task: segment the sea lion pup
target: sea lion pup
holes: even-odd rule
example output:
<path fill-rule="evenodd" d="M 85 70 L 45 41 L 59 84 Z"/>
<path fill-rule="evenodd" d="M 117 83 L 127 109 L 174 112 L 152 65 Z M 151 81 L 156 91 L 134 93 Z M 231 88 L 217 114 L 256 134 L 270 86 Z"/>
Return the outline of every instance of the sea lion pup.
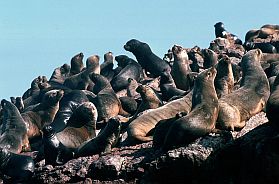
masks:
<path fill-rule="evenodd" d="M 163 144 L 167 133 L 173 122 L 182 117 L 187 115 L 187 113 L 183 112 L 178 112 L 175 117 L 170 118 L 161 120 L 156 125 L 154 129 L 153 142 L 153 147 L 156 149 L 160 148 Z"/>
<path fill-rule="evenodd" d="M 219 22 L 214 25 L 215 29 L 215 35 L 217 39 L 218 37 L 231 39 L 233 40 L 235 44 L 239 44 L 242 45 L 242 41 L 235 35 L 226 31 L 223 23 L 221 22 Z"/>
<path fill-rule="evenodd" d="M 223 96 L 232 92 L 234 85 L 234 78 L 232 68 L 231 61 L 229 57 L 225 55 L 223 55 L 221 59 L 219 61 L 217 65 L 217 74 L 214 81 L 215 88 L 217 95 L 218 98 L 220 98 Z"/>
<path fill-rule="evenodd" d="M 142 67 L 144 69 L 148 72 L 149 72 L 155 77 L 156 77 L 160 76 L 162 72 L 166 69 L 170 70 L 171 69 L 169 64 L 153 53 L 151 49 L 147 43 L 144 43 L 135 39 L 131 39 L 124 45 L 124 49 L 133 53 L 135 56 L 138 62 Z"/>
<path fill-rule="evenodd" d="M 111 152 L 112 146 L 113 148 L 118 141 L 121 127 L 121 123 L 118 118 L 110 118 L 106 126 L 100 133 L 97 137 L 96 137 L 83 143 L 75 152 L 74 157 L 76 158 L 84 156 L 88 156 L 96 154 L 107 153 Z"/>
<path fill-rule="evenodd" d="M 177 88 L 185 91 L 189 91 L 190 89 L 190 85 L 187 76 L 190 71 L 191 73 L 191 69 L 189 65 L 192 62 L 188 59 L 188 55 L 186 49 L 182 48 L 181 46 L 175 45 L 172 48 L 172 52 L 174 57 L 174 61 L 171 70 L 171 74 Z"/>
<path fill-rule="evenodd" d="M 112 88 L 110 84 L 104 76 L 98 74 L 92 73 L 90 76 L 91 79 L 95 84 L 94 89 L 94 93 L 98 91 L 97 96 L 90 101 L 93 102 L 97 109 L 98 113 L 98 121 L 106 121 L 111 118 L 115 116 L 117 116 L 120 111 L 121 107 L 121 104 L 118 98 Z M 96 86 L 102 86 L 98 88 L 95 87 Z M 103 85 L 98 85 L 101 84 Z"/>
<path fill-rule="evenodd" d="M 113 78 L 110 83 L 111 83 L 112 87 L 114 90 L 116 92 L 126 88 L 129 84 L 128 82 L 128 78 L 132 78 L 136 80 L 137 81 L 141 81 L 139 80 L 143 79 L 143 73 L 142 68 L 139 63 L 138 63 L 132 59 L 125 55 L 118 55 L 120 56 L 116 56 L 115 59 L 121 67 L 123 67 L 121 71 L 115 76 Z"/>
<path fill-rule="evenodd" d="M 95 55 L 94 55 L 90 57 L 89 58 L 86 62 L 86 64 L 87 64 L 85 69 L 79 73 L 71 76 L 67 78 L 64 82 L 64 86 L 65 86 L 71 89 L 75 89 L 84 90 L 90 87 L 90 85 L 92 89 L 93 87 L 92 81 L 91 81 L 89 76 L 90 74 L 95 72 L 98 73 L 100 72 L 99 65 L 99 56 Z"/>
<path fill-rule="evenodd" d="M 107 52 L 109 53 L 104 54 L 104 61 L 100 66 L 100 74 L 104 76 L 109 80 L 107 81 L 111 81 L 114 76 L 115 73 L 113 69 L 114 63 L 113 65 L 114 57 L 112 52 Z"/>
<path fill-rule="evenodd" d="M 160 90 L 162 94 L 162 98 L 164 101 L 168 101 L 170 99 L 175 96 L 180 96 L 185 95 L 188 93 L 185 91 L 177 88 L 173 79 L 170 73 L 170 71 L 163 71 L 160 77 L 160 85 L 159 83 Z"/>
<path fill-rule="evenodd" d="M 204 60 L 203 67 L 206 69 L 216 65 L 218 62 L 218 54 L 213 51 L 214 50 L 208 49 L 203 49 L 201 50 Z"/>
<path fill-rule="evenodd" d="M 35 106 L 31 111 L 27 111 L 21 114 L 22 117 L 26 125 L 27 129 L 27 135 L 29 140 L 30 140 L 41 135 L 41 131 L 44 126 L 50 124 L 53 120 L 59 108 L 59 102 L 62 98 L 64 94 L 64 90 L 51 90 L 44 95 L 42 102 Z"/>
<path fill-rule="evenodd" d="M 279 75 L 277 75 L 274 81 L 271 91 L 272 91 L 267 102 L 266 107 L 266 115 L 270 123 L 276 126 L 277 127 L 279 127 L 278 124 L 279 110 L 278 106 L 279 108 Z"/>
<path fill-rule="evenodd" d="M 35 164 L 33 160 L 30 156 L 22 155 L 11 152 L 4 148 L 0 148 L 0 164 L 1 162 L 0 168 L 0 172 L 5 175 L 11 177 L 10 182 L 13 183 L 20 183 L 30 181 L 30 179 L 33 175 L 34 174 Z"/>
<path fill-rule="evenodd" d="M 128 81 L 128 85 L 126 89 L 127 89 L 127 96 L 130 97 L 134 98 L 138 98 L 140 95 L 136 90 L 139 85 L 137 81 L 135 79 L 129 78 Z"/>
<path fill-rule="evenodd" d="M 145 142 L 150 141 L 152 140 L 152 136 L 147 136 L 147 135 L 155 126 L 160 120 L 175 117 L 177 113 L 182 112 L 184 112 L 189 113 L 191 109 L 192 103 L 192 91 L 185 96 L 179 99 L 178 99 L 171 101 L 164 105 L 155 109 L 151 109 L 147 111 L 149 112 L 144 113 L 138 117 L 130 123 L 127 129 L 128 137 L 127 144 L 133 144 L 137 142 Z"/>
<path fill-rule="evenodd" d="M 72 57 L 71 61 L 70 76 L 75 75 L 81 72 L 84 67 L 83 62 L 83 58 L 84 56 L 82 52 L 78 54 L 73 57 Z"/>
<path fill-rule="evenodd" d="M 86 95 L 83 91 L 79 90 L 74 90 L 68 93 L 63 96 L 59 103 L 59 109 L 54 118 L 53 122 L 50 124 L 55 131 L 55 132 L 59 132 L 63 130 L 66 126 L 67 125 L 70 118 L 79 105 L 89 101 Z"/>
<path fill-rule="evenodd" d="M 262 110 L 266 104 L 267 101 L 270 94 L 270 89 L 267 77 L 262 68 L 260 62 L 262 53 L 259 49 L 255 49 L 247 52 L 243 57 L 241 61 L 241 65 L 243 74 L 239 89 L 234 91 L 230 94 L 226 95 L 219 99 L 219 113 L 217 121 L 217 125 L 219 125 L 221 129 L 231 130 L 240 129 L 246 125 L 245 121 Z"/>
<path fill-rule="evenodd" d="M 162 150 L 168 150 L 174 147 L 189 143 L 200 137 L 205 135 L 211 132 L 215 127 L 215 123 L 217 119 L 218 113 L 218 100 L 214 85 L 214 80 L 216 76 L 217 71 L 214 67 L 210 67 L 212 68 L 207 69 L 199 74 L 196 79 L 193 90 L 192 105 L 192 109 L 189 114 L 173 122 L 165 138 L 162 148 Z"/>
<path fill-rule="evenodd" d="M 19 153 L 22 151 L 28 150 L 29 148 L 29 143 L 27 135 L 27 128 L 21 115 L 16 106 L 10 102 L 4 99 L 1 101 L 1 105 L 3 109 L 3 114 L 2 129 L 0 139 L 0 147 L 8 150 L 14 153 Z"/>
<path fill-rule="evenodd" d="M 96 137 L 96 130 L 97 114 L 98 116 L 97 110 L 94 104 L 90 102 L 85 102 L 79 106 L 74 112 L 72 116 L 70 118 L 66 128 L 60 132 L 56 134 L 58 139 L 62 144 L 68 148 L 76 148 L 78 147 L 84 142 L 95 137 Z"/>
<path fill-rule="evenodd" d="M 58 139 L 54 130 L 51 126 L 45 126 L 42 131 L 43 132 L 43 136 L 42 138 L 44 147 L 43 148 L 44 151 L 45 165 L 53 165 L 53 166 L 57 165 L 61 165 L 65 163 L 69 160 L 73 158 L 73 152 L 63 145 Z"/>
<path fill-rule="evenodd" d="M 50 78 L 49 82 L 52 86 L 55 85 L 60 85 L 58 84 L 62 85 L 67 77 L 69 77 L 70 73 L 70 65 L 67 64 L 63 64 L 63 65 L 55 69 L 52 74 Z"/>

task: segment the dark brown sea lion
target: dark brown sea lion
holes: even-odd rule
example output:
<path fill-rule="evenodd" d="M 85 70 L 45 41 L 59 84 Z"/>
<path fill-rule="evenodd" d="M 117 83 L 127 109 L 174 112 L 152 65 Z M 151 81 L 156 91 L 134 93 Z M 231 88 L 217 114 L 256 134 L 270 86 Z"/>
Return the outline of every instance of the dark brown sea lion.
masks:
<path fill-rule="evenodd" d="M 22 98 L 23 97 L 10 97 L 11 102 L 17 107 L 20 113 L 23 112 L 24 108 L 24 104 Z"/>
<path fill-rule="evenodd" d="M 33 160 L 30 156 L 22 155 L 11 152 L 4 148 L 0 148 L 0 172 L 5 175 L 11 177 L 10 183 L 22 183 L 30 181 L 30 179 L 33 175 L 34 174 L 35 164 Z"/>
<path fill-rule="evenodd" d="M 125 111 L 130 114 L 129 115 L 129 116 L 134 115 L 138 108 L 138 103 L 133 97 L 125 96 L 121 96 L 123 97 L 119 97 L 119 99 L 121 103 L 121 105 L 124 111 Z"/>
<path fill-rule="evenodd" d="M 149 112 L 144 113 L 138 117 L 130 123 L 127 130 L 128 136 L 128 141 L 131 145 L 134 142 L 145 142 L 150 141 L 152 140 L 152 136 L 147 136 L 147 135 L 151 129 L 152 130 L 159 121 L 165 119 L 171 118 L 176 116 L 176 114 L 180 112 L 184 112 L 189 113 L 191 109 L 192 105 L 192 91 L 182 98 L 171 101 L 164 105 L 155 109 L 151 109 L 147 111 Z"/>
<path fill-rule="evenodd" d="M 214 25 L 215 29 L 215 34 L 216 38 L 218 37 L 231 39 L 233 40 L 235 44 L 239 44 L 242 45 L 242 41 L 235 35 L 231 33 L 230 33 L 227 31 L 226 30 L 223 23 L 221 22 L 219 22 Z"/>
<path fill-rule="evenodd" d="M 201 50 L 204 60 L 203 67 L 206 69 L 216 65 L 218 62 L 218 54 L 213 51 L 214 50 L 208 49 L 203 49 Z"/>
<path fill-rule="evenodd" d="M 176 87 L 180 89 L 185 91 L 189 91 L 190 89 L 190 81 L 187 79 L 190 79 L 186 76 L 191 72 L 191 69 L 189 65 L 193 62 L 188 59 L 188 55 L 186 49 L 182 48 L 181 46 L 175 45 L 172 48 L 172 52 L 174 57 L 174 61 L 171 70 L 171 74 L 175 83 Z"/>
<path fill-rule="evenodd" d="M 129 84 L 127 79 L 132 78 L 136 80 L 137 81 L 141 81 L 139 80 L 143 79 L 143 73 L 142 68 L 139 63 L 138 63 L 134 60 L 130 58 L 125 55 L 118 55 L 120 56 L 116 56 L 115 59 L 122 68 L 122 69 L 116 76 L 115 75 L 111 81 L 112 88 L 113 88 L 115 92 L 119 91 L 126 88 Z"/>
<path fill-rule="evenodd" d="M 228 56 L 224 55 L 220 60 L 217 65 L 217 74 L 214 81 L 215 88 L 218 98 L 219 98 L 223 96 L 232 92 L 234 85 L 234 79 L 232 67 L 230 59 Z"/>
<path fill-rule="evenodd" d="M 52 123 L 50 124 L 55 131 L 55 132 L 59 132 L 63 130 L 66 126 L 67 125 L 70 118 L 79 105 L 89 101 L 86 95 L 83 91 L 79 90 L 74 90 L 68 93 L 63 96 L 59 103 L 59 109 L 55 116 L 55 117 Z"/>
<path fill-rule="evenodd" d="M 76 158 L 84 156 L 88 156 L 96 154 L 104 153 L 108 153 L 111 152 L 112 147 L 118 142 L 121 126 L 121 122 L 116 118 L 110 118 L 106 126 L 100 133 L 98 136 L 92 139 L 85 142 L 79 147 L 75 153 L 74 157 Z"/>
<path fill-rule="evenodd" d="M 279 111 L 279 75 L 277 75 L 272 86 L 271 93 L 267 102 L 266 107 L 266 115 L 270 123 L 276 126 L 277 127 L 279 127 L 278 125 Z"/>
<path fill-rule="evenodd" d="M 215 127 L 215 123 L 217 119 L 218 113 L 218 100 L 214 85 L 214 81 L 217 71 L 214 67 L 210 67 L 212 68 L 207 69 L 199 74 L 196 79 L 193 90 L 192 107 L 191 112 L 187 115 L 173 122 L 167 134 L 162 147 L 163 150 L 168 150 L 174 147 L 189 143 L 200 137 L 205 135 L 211 132 Z"/>
<path fill-rule="evenodd" d="M 142 67 L 144 69 L 149 72 L 156 77 L 160 76 L 162 72 L 162 71 L 171 69 L 169 64 L 165 61 L 163 60 L 153 53 L 151 49 L 147 43 L 142 42 L 135 39 L 131 39 L 124 45 L 124 49 L 133 53 L 135 56 L 137 60 Z"/>
<path fill-rule="evenodd" d="M 196 46 L 187 51 L 189 59 L 193 62 L 190 65 L 190 67 L 193 73 L 194 72 L 198 72 L 198 73 L 204 68 L 203 64 L 204 62 L 204 58 L 202 57 L 202 53 L 200 47 Z"/>
<path fill-rule="evenodd" d="M 156 149 L 160 148 L 163 144 L 167 133 L 173 122 L 175 122 L 177 119 L 182 118 L 182 117 L 187 115 L 187 113 L 182 112 L 178 112 L 175 117 L 170 118 L 161 120 L 156 125 L 154 129 L 153 142 L 153 147 Z"/>
<path fill-rule="evenodd" d="M 29 140 L 33 138 L 37 137 L 41 135 L 41 131 L 44 126 L 50 124 L 53 120 L 59 108 L 59 102 L 63 96 L 64 95 L 64 91 L 60 90 L 51 90 L 45 94 L 41 103 L 40 103 L 31 110 L 23 113 L 21 115 L 26 125 L 27 129 L 27 133 Z"/>
<path fill-rule="evenodd" d="M 84 67 L 83 62 L 83 58 L 84 56 L 82 52 L 78 54 L 73 57 L 72 56 L 71 63 L 70 76 L 75 75 L 81 72 Z"/>
<path fill-rule="evenodd" d="M 27 128 L 23 119 L 20 113 L 15 105 L 10 102 L 6 100 L 1 100 L 1 105 L 3 109 L 3 114 L 2 129 L 0 139 L 0 147 L 8 150 L 14 153 L 19 153 L 26 150 L 30 149 L 29 147 L 29 143 L 27 135 Z"/>
<path fill-rule="evenodd" d="M 95 137 L 96 137 L 96 125 L 98 113 L 96 108 L 94 104 L 90 102 L 85 102 L 79 106 L 74 112 L 72 116 L 70 118 L 66 128 L 62 131 L 57 133 L 56 135 L 58 139 L 62 144 L 68 148 L 77 148 L 84 142 Z"/>
<path fill-rule="evenodd" d="M 183 90 L 177 88 L 173 79 L 170 72 L 170 71 L 165 70 L 167 71 L 163 71 L 160 77 L 160 85 L 159 83 L 160 90 L 162 94 L 162 98 L 164 101 L 168 101 L 170 99 L 175 96 L 181 96 L 187 94 L 187 92 Z"/>
<path fill-rule="evenodd" d="M 136 90 L 139 85 L 137 81 L 135 79 L 129 78 L 128 81 L 127 92 L 127 96 L 129 97 L 138 98 L 140 96 L 138 92 L 136 92 Z"/>
<path fill-rule="evenodd" d="M 107 81 L 111 81 L 114 76 L 115 72 L 113 69 L 114 63 L 113 65 L 114 57 L 112 52 L 107 52 L 109 53 L 104 54 L 104 61 L 100 66 L 100 74 L 104 76 L 109 80 Z"/>
<path fill-rule="evenodd" d="M 62 66 L 55 69 L 52 74 L 50 78 L 49 82 L 51 85 L 56 84 L 63 84 L 66 78 L 69 77 L 70 71 L 70 65 L 66 64 L 63 64 Z"/>
<path fill-rule="evenodd" d="M 217 123 L 221 129 L 231 130 L 240 129 L 244 127 L 246 123 L 244 122 L 254 115 L 262 110 L 266 104 L 267 101 L 270 94 L 270 89 L 267 77 L 262 68 L 260 62 L 262 53 L 259 49 L 255 49 L 247 52 L 242 58 L 241 63 L 242 70 L 243 74 L 239 89 L 219 99 L 219 113 Z"/>

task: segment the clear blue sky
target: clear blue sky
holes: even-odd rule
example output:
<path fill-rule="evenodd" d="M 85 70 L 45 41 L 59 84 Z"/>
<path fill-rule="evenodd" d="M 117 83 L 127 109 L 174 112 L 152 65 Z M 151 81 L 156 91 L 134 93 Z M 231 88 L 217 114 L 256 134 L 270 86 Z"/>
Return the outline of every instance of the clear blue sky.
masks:
<path fill-rule="evenodd" d="M 65 63 L 70 63 L 71 56 L 83 51 L 85 56 L 84 61 L 91 55 L 96 54 L 100 55 L 103 60 L 103 53 L 111 51 L 116 55 L 123 54 L 132 55 L 123 49 L 123 45 L 132 37 L 148 43 L 156 54 L 161 57 L 173 44 L 179 44 L 185 47 L 192 47 L 196 45 L 206 49 L 214 38 L 214 24 L 219 21 L 224 22 L 226 29 L 243 39 L 249 29 L 258 28 L 265 23 L 279 24 L 279 0 L 262 1 L 256 0 L 207 1 L 203 0 L 184 1 L 180 0 L 142 0 L 134 1 L 130 0 L 106 1 L 83 0 L 79 1 L 73 0 L 2 0 L 0 4 L 0 62 L 1 66 L 0 75 L 0 99 L 7 98 L 11 96 L 21 96 L 30 86 L 31 80 L 40 75 L 44 75 L 49 78 L 55 68 Z"/>

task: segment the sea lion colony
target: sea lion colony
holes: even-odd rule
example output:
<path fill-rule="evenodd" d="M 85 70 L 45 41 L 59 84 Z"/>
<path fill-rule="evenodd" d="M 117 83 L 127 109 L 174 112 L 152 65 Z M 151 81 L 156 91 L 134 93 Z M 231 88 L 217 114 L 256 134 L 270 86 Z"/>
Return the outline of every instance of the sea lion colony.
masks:
<path fill-rule="evenodd" d="M 153 52 L 148 44 L 132 38 L 124 45 L 124 49 L 134 54 L 136 61 L 125 55 L 116 56 L 117 68 L 113 67 L 114 56 L 112 52 L 105 53 L 102 65 L 98 55 L 89 56 L 84 67 L 83 60 L 84 56 L 81 52 L 71 59 L 70 65 L 66 63 L 55 69 L 49 80 L 44 76 L 40 76 L 32 81 L 31 86 L 21 97 L 11 97 L 11 102 L 5 99 L 1 100 L 0 113 L 1 128 L 0 145 L 0 171 L 18 182 L 27 178 L 34 172 L 34 162 L 44 159 L 46 164 L 56 165 L 63 164 L 69 160 L 78 157 L 111 152 L 114 146 L 120 147 L 154 140 L 154 148 L 163 151 L 188 144 L 197 138 L 219 129 L 223 131 L 229 130 L 233 131 L 242 129 L 249 118 L 266 108 L 267 116 L 272 124 L 276 124 L 279 108 L 277 65 L 279 61 L 279 25 L 265 25 L 256 30 L 249 30 L 246 35 L 244 43 L 235 35 L 227 31 L 221 21 L 214 25 L 216 38 L 210 43 L 209 48 L 203 49 L 197 46 L 188 49 L 175 44 L 162 59 Z M 36 151 L 40 152 L 35 160 L 21 154 L 25 151 Z"/>

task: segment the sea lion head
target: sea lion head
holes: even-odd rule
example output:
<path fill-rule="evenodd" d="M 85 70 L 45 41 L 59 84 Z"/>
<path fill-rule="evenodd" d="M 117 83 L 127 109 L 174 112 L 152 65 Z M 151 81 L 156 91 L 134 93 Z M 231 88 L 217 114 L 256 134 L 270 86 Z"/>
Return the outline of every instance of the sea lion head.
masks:
<path fill-rule="evenodd" d="M 89 57 L 88 57 L 86 61 L 86 68 L 90 70 L 90 69 L 94 69 L 99 66 L 99 62 L 100 58 L 98 55 L 93 55 Z"/>
<path fill-rule="evenodd" d="M 69 65 L 65 63 L 66 64 L 64 64 L 60 67 L 60 71 L 62 75 L 65 75 L 69 74 L 70 70 L 70 65 Z"/>
<path fill-rule="evenodd" d="M 217 72 L 216 68 L 215 67 L 217 66 L 214 66 L 210 68 L 203 71 L 197 76 L 196 81 L 211 81 L 213 82 L 216 76 Z"/>
<path fill-rule="evenodd" d="M 108 51 L 105 55 L 104 53 L 104 61 L 107 62 L 113 62 L 114 56 L 113 58 L 113 53 L 109 51 L 109 53 Z"/>
<path fill-rule="evenodd" d="M 72 74 L 76 74 L 80 72 L 83 68 L 84 67 L 83 62 L 83 58 L 84 56 L 82 52 L 74 56 L 71 60 L 71 69 L 70 69 Z"/>
<path fill-rule="evenodd" d="M 46 126 L 42 129 L 43 135 L 44 137 L 49 138 L 54 136 L 55 134 L 55 132 L 53 128 L 51 127 L 53 126 L 48 125 Z"/>
<path fill-rule="evenodd" d="M 130 40 L 124 45 L 124 49 L 127 51 L 128 51 L 132 52 L 137 50 L 138 48 L 138 47 L 143 43 L 135 39 L 132 39 Z"/>
<path fill-rule="evenodd" d="M 168 69 L 164 69 L 160 76 L 160 84 L 173 83 L 174 82 L 172 77 L 170 73 L 170 70 Z"/>
<path fill-rule="evenodd" d="M 123 68 L 129 64 L 129 63 L 131 60 L 132 59 L 125 55 L 119 55 L 115 57 L 115 59 L 117 63 L 118 66 Z"/>
<path fill-rule="evenodd" d="M 224 28 L 224 26 L 223 22 L 218 22 L 213 26 L 216 28 Z"/>
<path fill-rule="evenodd" d="M 43 97 L 42 102 L 43 103 L 45 103 L 50 105 L 54 105 L 61 100 L 64 94 L 64 91 L 62 90 L 51 90 L 47 92 L 46 92 Z"/>
<path fill-rule="evenodd" d="M 178 45 L 174 45 L 172 48 L 172 52 L 175 58 L 176 57 L 178 59 L 182 60 L 186 60 L 190 59 L 188 57 L 187 50 L 182 47 Z"/>

